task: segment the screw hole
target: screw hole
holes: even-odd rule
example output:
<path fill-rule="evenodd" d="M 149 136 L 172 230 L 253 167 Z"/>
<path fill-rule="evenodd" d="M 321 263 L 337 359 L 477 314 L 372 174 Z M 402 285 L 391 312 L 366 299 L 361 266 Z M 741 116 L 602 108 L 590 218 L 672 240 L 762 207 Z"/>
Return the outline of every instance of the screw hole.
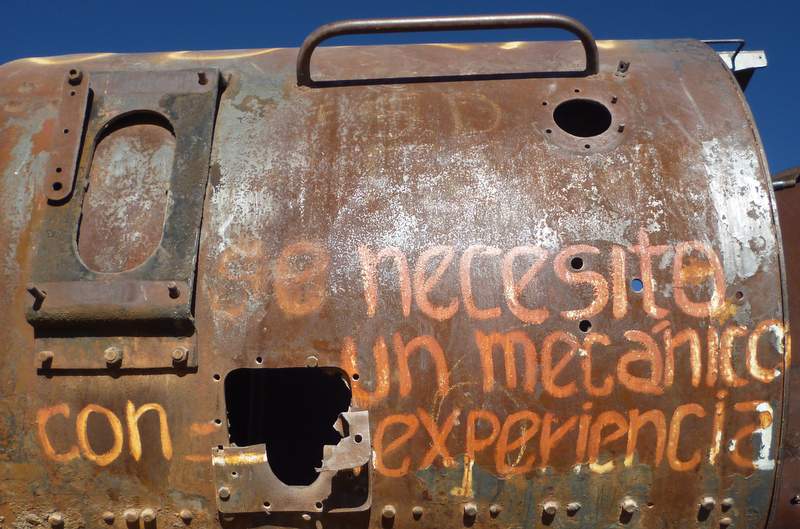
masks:
<path fill-rule="evenodd" d="M 60 173 L 62 172 L 62 168 L 60 167 L 58 167 L 55 169 L 56 173 Z"/>
<path fill-rule="evenodd" d="M 201 85 L 205 85 L 208 83 L 208 79 L 206 73 L 204 72 L 199 72 L 198 75 L 198 83 Z"/>
<path fill-rule="evenodd" d="M 737 291 L 735 294 L 735 299 L 738 300 L 742 300 L 744 296 L 744 293 L 741 291 Z"/>
<path fill-rule="evenodd" d="M 221 377 L 220 375 L 215 373 L 212 378 L 214 379 L 212 380 L 218 381 L 222 378 Z"/>
<path fill-rule="evenodd" d="M 357 381 L 359 380 L 360 376 L 358 373 L 353 373 L 352 376 L 352 380 Z"/>
<path fill-rule="evenodd" d="M 552 133 L 552 129 L 548 128 L 549 129 L 545 129 L 545 131 L 547 134 L 551 134 Z"/>
<path fill-rule="evenodd" d="M 590 144 L 585 144 L 584 147 L 586 149 L 590 149 Z"/>
<path fill-rule="evenodd" d="M 638 293 L 640 293 L 643 289 L 643 283 L 641 279 L 637 278 L 633 278 L 630 283 L 630 286 L 633 292 Z"/>
<path fill-rule="evenodd" d="M 319 502 L 319 501 L 315 503 L 316 508 L 321 510 L 323 507 L 323 506 L 322 502 Z"/>
<path fill-rule="evenodd" d="M 61 190 L 63 186 L 61 182 L 54 182 L 52 185 L 52 189 L 56 191 L 57 191 Z"/>
<path fill-rule="evenodd" d="M 64 130 L 63 128 L 63 133 L 66 134 L 67 134 L 69 133 L 69 129 L 65 128 Z"/>
<path fill-rule="evenodd" d="M 255 360 L 257 364 L 261 364 L 263 360 L 262 357 L 259 356 L 258 358 L 257 356 Z"/>
<path fill-rule="evenodd" d="M 573 257 L 570 261 L 570 266 L 575 270 L 580 270 L 583 268 L 584 264 L 583 259 L 580 257 Z"/>
<path fill-rule="evenodd" d="M 582 332 L 587 333 L 591 329 L 592 325 L 590 321 L 588 320 L 581 320 L 579 323 L 579 328 Z"/>
<path fill-rule="evenodd" d="M 580 93 L 580 89 L 576 88 L 574 90 L 575 93 Z"/>
<path fill-rule="evenodd" d="M 231 474 L 231 476 L 235 478 L 236 477 L 238 477 L 238 472 L 236 471 L 232 471 Z"/>
<path fill-rule="evenodd" d="M 265 501 L 264 500 L 263 505 L 265 508 L 270 508 L 271 505 L 269 501 Z"/>
<path fill-rule="evenodd" d="M 542 104 L 542 106 L 547 106 L 548 104 L 548 102 L 547 101 L 543 101 Z"/>
<path fill-rule="evenodd" d="M 70 96 L 74 96 L 76 95 L 76 91 L 72 90 L 71 92 L 70 90 Z"/>
<path fill-rule="evenodd" d="M 217 425 L 221 425 L 222 423 L 221 419 L 218 418 L 214 420 L 214 423 Z"/>
<path fill-rule="evenodd" d="M 354 437 L 354 441 L 357 443 L 361 443 L 363 440 L 363 438 L 361 434 L 356 434 Z"/>

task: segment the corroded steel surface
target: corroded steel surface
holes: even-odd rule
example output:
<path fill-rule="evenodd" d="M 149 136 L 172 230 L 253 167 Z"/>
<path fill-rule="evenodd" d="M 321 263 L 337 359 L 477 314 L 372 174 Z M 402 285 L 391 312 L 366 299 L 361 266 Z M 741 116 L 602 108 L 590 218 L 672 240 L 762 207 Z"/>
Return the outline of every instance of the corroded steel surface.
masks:
<path fill-rule="evenodd" d="M 27 528 L 63 518 L 64 527 L 252 527 L 256 526 L 331 527 L 716 527 L 730 519 L 734 527 L 765 527 L 775 485 L 787 367 L 780 245 L 764 157 L 737 83 L 712 50 L 697 41 L 600 41 L 600 73 L 581 78 L 544 74 L 491 80 L 488 74 L 581 70 L 584 53 L 578 42 L 321 48 L 314 53 L 314 80 L 442 76 L 435 81 L 297 87 L 294 50 L 77 56 L 16 61 L 0 68 L 0 294 L 6 303 L 0 334 L 4 372 L 0 382 L 0 514 L 9 526 Z M 194 304 L 198 368 L 52 372 L 35 368 L 34 333 L 26 318 L 35 252 L 49 204 L 42 193 L 65 72 L 78 66 L 90 80 L 94 72 L 218 69 L 227 87 L 220 93 L 201 230 Z M 352 387 L 352 407 L 369 411 L 371 508 L 362 512 L 252 512 L 220 514 L 217 503 L 231 496 L 212 469 L 212 449 L 229 446 L 224 380 L 234 368 L 308 367 L 341 367 Z M 603 103 L 612 115 L 611 127 L 599 136 L 578 139 L 557 128 L 552 115 L 557 104 L 577 96 Z M 95 213 L 121 199 L 101 192 L 91 196 Z M 312 388 L 299 388 L 267 406 L 288 406 Z M 104 256 L 97 231 L 89 251 Z M 130 232 L 151 230 L 131 216 Z M 127 266 L 115 256 L 107 266 Z M 122 344 L 141 339 L 132 332 Z"/>

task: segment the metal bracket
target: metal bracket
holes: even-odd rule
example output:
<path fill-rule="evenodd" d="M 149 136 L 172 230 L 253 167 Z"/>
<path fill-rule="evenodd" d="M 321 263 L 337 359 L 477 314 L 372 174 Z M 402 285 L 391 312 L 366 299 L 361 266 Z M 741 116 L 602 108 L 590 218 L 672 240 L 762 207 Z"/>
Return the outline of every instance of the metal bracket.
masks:
<path fill-rule="evenodd" d="M 707 39 L 701 41 L 709 46 L 720 45 L 737 45 L 733 51 L 719 51 L 718 55 L 725 65 L 731 70 L 740 86 L 743 91 L 746 89 L 755 70 L 767 67 L 767 60 L 765 50 L 742 50 L 747 43 L 742 39 Z"/>
<path fill-rule="evenodd" d="M 60 114 L 63 118 L 59 125 L 71 139 L 84 138 L 74 182 L 69 181 L 69 155 L 81 143 L 54 142 L 53 163 L 62 168 L 60 181 L 48 173 L 46 180 L 48 201 L 37 236 L 28 291 L 33 295 L 26 316 L 34 328 L 37 367 L 46 369 L 143 368 L 191 368 L 196 366 L 193 302 L 196 261 L 219 89 L 219 73 L 214 69 L 170 71 L 128 71 L 80 73 L 79 84 L 70 84 L 71 70 L 66 94 Z M 76 243 L 94 150 L 105 132 L 120 119 L 138 113 L 156 114 L 168 122 L 175 136 L 175 153 L 161 242 L 151 256 L 138 267 L 120 273 L 103 273 L 90 270 L 79 257 Z M 125 352 L 111 363 L 108 350 Z M 75 101 L 85 100 L 83 113 Z M 91 108 L 85 119 L 85 105 Z"/>
<path fill-rule="evenodd" d="M 232 446 L 212 449 L 212 461 L 218 508 L 221 513 L 278 512 L 317 513 L 322 512 L 338 513 L 364 511 L 371 507 L 371 488 L 369 466 L 371 455 L 368 412 L 351 410 L 340 415 L 336 427 L 343 436 L 336 446 L 324 445 L 323 458 L 318 478 L 309 486 L 291 486 L 284 483 L 272 472 L 267 456 L 265 443 L 241 448 Z"/>

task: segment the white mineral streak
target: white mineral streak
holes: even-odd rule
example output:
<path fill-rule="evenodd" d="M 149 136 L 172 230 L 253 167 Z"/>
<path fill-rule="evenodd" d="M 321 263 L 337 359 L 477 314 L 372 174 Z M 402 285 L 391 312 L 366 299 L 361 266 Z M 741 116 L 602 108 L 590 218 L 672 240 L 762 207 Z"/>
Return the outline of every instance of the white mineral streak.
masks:
<path fill-rule="evenodd" d="M 761 168 L 752 146 L 730 143 L 723 138 L 703 142 L 703 156 L 708 179 L 709 196 L 716 213 L 718 236 L 717 242 L 728 283 L 748 278 L 767 266 L 774 252 L 774 238 L 768 192 L 761 173 Z"/>

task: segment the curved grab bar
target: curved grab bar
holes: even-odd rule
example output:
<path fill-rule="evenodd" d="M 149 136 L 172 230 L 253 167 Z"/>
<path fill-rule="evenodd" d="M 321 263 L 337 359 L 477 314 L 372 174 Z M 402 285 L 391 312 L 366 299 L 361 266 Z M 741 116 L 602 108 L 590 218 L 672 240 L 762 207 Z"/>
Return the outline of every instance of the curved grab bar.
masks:
<path fill-rule="evenodd" d="M 431 17 L 345 20 L 322 25 L 307 36 L 298 52 L 297 63 L 297 85 L 310 86 L 314 84 L 310 71 L 311 56 L 318 45 L 324 41 L 333 37 L 345 35 L 387 33 L 473 30 L 494 29 L 549 28 L 561 29 L 571 32 L 581 40 L 586 56 L 586 65 L 583 75 L 592 75 L 598 73 L 599 59 L 597 45 L 590 31 L 579 21 L 564 15 L 544 13 L 537 14 L 520 14 L 473 16 Z"/>

